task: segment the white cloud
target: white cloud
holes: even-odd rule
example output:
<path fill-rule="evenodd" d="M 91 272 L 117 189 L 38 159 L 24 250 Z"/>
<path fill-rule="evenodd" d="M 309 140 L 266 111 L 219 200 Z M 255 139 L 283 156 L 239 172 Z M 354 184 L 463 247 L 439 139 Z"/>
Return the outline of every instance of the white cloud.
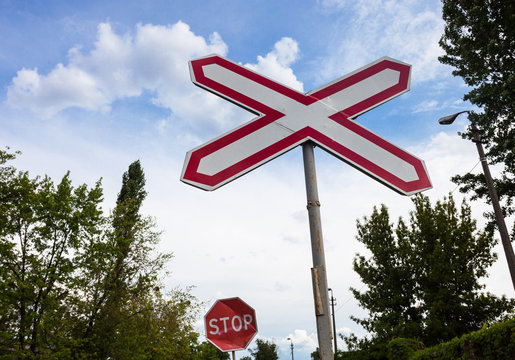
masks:
<path fill-rule="evenodd" d="M 420 102 L 416 104 L 411 107 L 413 114 L 418 113 L 425 112 L 429 112 L 444 111 L 447 113 L 455 112 L 473 108 L 474 109 L 478 109 L 460 99 L 456 100 L 453 98 L 445 98 L 439 100 L 431 99 L 427 99 Z M 462 117 L 465 119 L 467 117 Z"/>
<path fill-rule="evenodd" d="M 319 68 L 323 70 L 319 82 L 327 81 L 353 70 L 383 56 L 389 56 L 413 65 L 412 82 L 419 82 L 434 79 L 447 70 L 438 62 L 437 57 L 443 53 L 438 45 L 438 41 L 443 31 L 444 22 L 441 18 L 441 4 L 435 0 L 428 2 L 419 2 L 412 0 L 382 0 L 355 2 L 331 0 L 321 2 L 321 6 L 326 10 L 341 14 L 341 21 L 335 26 L 333 34 L 329 36 L 327 54 Z M 355 16 L 349 17 L 349 13 Z M 352 10 L 347 9 L 352 6 Z"/>
<path fill-rule="evenodd" d="M 37 69 L 32 70 L 24 68 L 18 72 L 7 92 L 7 102 L 11 105 L 21 108 L 26 107 L 31 108 L 35 112 L 47 117 L 52 115 L 67 107 L 78 106 L 90 110 L 105 110 L 109 103 L 105 95 L 98 86 L 94 77 L 80 69 L 74 66 L 70 66 L 66 67 L 59 63 L 50 74 L 45 76 L 39 74 Z"/>
<path fill-rule="evenodd" d="M 21 69 L 13 80 L 7 91 L 7 103 L 16 108 L 28 108 L 48 118 L 67 108 L 76 107 L 105 112 L 116 99 L 138 96 L 145 90 L 155 93 L 154 103 L 160 106 L 171 108 L 177 115 L 194 119 L 199 116 L 199 102 L 203 103 L 203 109 L 211 109 L 211 113 L 220 114 L 228 111 L 214 99 L 201 90 L 196 91 L 189 79 L 188 60 L 211 53 L 226 54 L 227 46 L 217 33 L 213 33 L 208 40 L 194 34 L 186 23 L 180 22 L 168 26 L 138 25 L 134 37 L 128 34 L 120 35 L 116 34 L 109 23 L 103 23 L 98 26 L 97 40 L 89 53 L 83 54 L 80 47 L 75 47 L 69 51 L 69 61 L 67 65 L 59 64 L 47 74 L 39 74 L 37 69 Z"/>
<path fill-rule="evenodd" d="M 115 100 L 139 96 L 145 91 L 149 91 L 153 96 L 152 102 L 157 106 L 171 109 L 174 118 L 187 120 L 188 126 L 212 127 L 224 130 L 231 129 L 238 121 L 245 122 L 245 113 L 228 102 L 194 86 L 190 81 L 188 65 L 189 60 L 214 53 L 225 56 L 228 50 L 226 45 L 218 33 L 212 33 L 208 39 L 194 34 L 187 24 L 180 21 L 172 25 L 162 26 L 149 24 L 136 26 L 135 34 L 116 34 L 109 23 L 103 23 L 98 26 L 97 39 L 90 53 L 83 53 L 80 46 L 73 47 L 68 53 L 68 65 L 59 64 L 47 74 L 40 74 L 37 69 L 21 69 L 7 89 L 7 104 L 15 108 L 29 109 L 45 118 L 51 117 L 64 109 L 75 107 L 93 111 L 108 111 Z M 250 68 L 288 86 L 302 91 L 303 85 L 295 76 L 290 66 L 299 57 L 299 47 L 295 40 L 286 37 L 279 40 L 274 46 L 273 50 L 264 56 L 257 56 L 257 64 L 245 64 Z M 162 121 L 158 128 L 163 131 L 168 124 Z M 252 118 L 249 112 L 247 119 Z"/>
<path fill-rule="evenodd" d="M 299 58 L 299 50 L 298 43 L 290 37 L 284 37 L 274 45 L 274 49 L 265 56 L 258 56 L 258 64 L 245 64 L 245 66 L 257 72 L 267 76 L 298 91 L 303 92 L 303 82 L 298 81 L 291 68 L 289 67 Z"/>
<path fill-rule="evenodd" d="M 317 337 L 315 333 L 308 334 L 307 330 L 299 329 L 295 329 L 293 334 L 289 334 L 281 343 L 282 346 L 286 345 L 291 346 L 292 341 L 295 349 L 302 351 L 313 351 L 318 345 Z M 290 337 L 291 343 L 288 339 Z"/>
<path fill-rule="evenodd" d="M 416 113 L 429 111 L 433 111 L 437 109 L 439 104 L 438 101 L 434 100 L 425 100 L 420 103 L 414 106 L 413 107 L 413 113 Z"/>

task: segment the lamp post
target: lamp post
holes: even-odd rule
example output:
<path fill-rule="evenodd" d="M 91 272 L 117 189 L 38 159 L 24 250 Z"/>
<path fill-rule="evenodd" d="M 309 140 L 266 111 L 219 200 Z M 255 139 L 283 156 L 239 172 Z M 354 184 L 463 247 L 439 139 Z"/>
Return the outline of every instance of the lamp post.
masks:
<path fill-rule="evenodd" d="M 294 360 L 294 346 L 292 340 L 292 338 L 287 338 L 287 340 L 290 340 L 291 344 L 291 356 L 292 360 Z"/>
<path fill-rule="evenodd" d="M 332 313 L 333 330 L 334 346 L 334 353 L 336 356 L 337 350 L 337 334 L 335 322 L 335 310 L 334 312 L 335 300 L 333 294 L 333 292 L 331 288 L 330 288 L 327 290 L 331 292 L 330 305 L 331 303 Z"/>
<path fill-rule="evenodd" d="M 482 143 L 480 131 L 472 121 L 470 128 L 474 138 L 472 140 L 476 145 L 482 166 L 490 197 L 494 210 L 495 218 L 497 223 L 508 265 L 514 289 L 515 289 L 515 255 L 499 202 L 498 197 L 488 165 Z M 468 111 L 463 111 L 443 117 L 438 120 L 441 125 L 447 125 L 452 124 L 459 115 L 463 113 L 471 113 Z"/>

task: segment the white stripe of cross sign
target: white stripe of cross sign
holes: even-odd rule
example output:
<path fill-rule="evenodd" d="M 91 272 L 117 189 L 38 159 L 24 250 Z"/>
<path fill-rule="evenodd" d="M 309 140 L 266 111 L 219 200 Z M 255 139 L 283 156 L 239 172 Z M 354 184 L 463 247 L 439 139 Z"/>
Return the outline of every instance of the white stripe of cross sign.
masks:
<path fill-rule="evenodd" d="M 240 65 L 216 55 L 211 55 L 190 62 L 190 72 L 193 83 L 258 115 L 253 120 L 188 152 L 185 161 L 181 177 L 182 181 L 205 190 L 214 190 L 299 145 L 306 141 L 312 141 L 325 150 L 403 195 L 410 195 L 431 188 L 431 184 L 424 162 L 368 130 L 353 120 L 359 115 L 409 90 L 410 74 L 410 65 L 385 57 L 311 92 L 303 94 L 267 78 Z"/>

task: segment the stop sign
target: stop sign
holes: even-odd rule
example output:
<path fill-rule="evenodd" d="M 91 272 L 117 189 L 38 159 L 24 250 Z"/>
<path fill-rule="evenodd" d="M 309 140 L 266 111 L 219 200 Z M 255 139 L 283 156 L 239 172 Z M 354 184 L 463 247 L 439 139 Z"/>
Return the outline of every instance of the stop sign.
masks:
<path fill-rule="evenodd" d="M 204 317 L 207 339 L 214 345 L 222 351 L 227 351 L 242 350 L 246 348 L 257 332 L 257 323 L 254 309 L 238 297 L 217 300 Z"/>

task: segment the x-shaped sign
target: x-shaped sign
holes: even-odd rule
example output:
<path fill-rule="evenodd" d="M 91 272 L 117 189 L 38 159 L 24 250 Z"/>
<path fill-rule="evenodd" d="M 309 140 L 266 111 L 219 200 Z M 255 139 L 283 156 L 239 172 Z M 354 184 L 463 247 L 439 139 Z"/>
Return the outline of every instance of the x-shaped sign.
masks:
<path fill-rule="evenodd" d="M 327 151 L 402 194 L 409 195 L 432 187 L 423 161 L 378 136 L 352 120 L 359 115 L 409 90 L 410 66 L 396 60 L 385 57 L 311 92 L 304 94 L 287 87 L 217 55 L 211 55 L 190 62 L 190 72 L 193 83 L 259 115 L 251 121 L 187 153 L 181 180 L 205 190 L 213 190 L 254 169 L 306 141 L 311 140 Z"/>

